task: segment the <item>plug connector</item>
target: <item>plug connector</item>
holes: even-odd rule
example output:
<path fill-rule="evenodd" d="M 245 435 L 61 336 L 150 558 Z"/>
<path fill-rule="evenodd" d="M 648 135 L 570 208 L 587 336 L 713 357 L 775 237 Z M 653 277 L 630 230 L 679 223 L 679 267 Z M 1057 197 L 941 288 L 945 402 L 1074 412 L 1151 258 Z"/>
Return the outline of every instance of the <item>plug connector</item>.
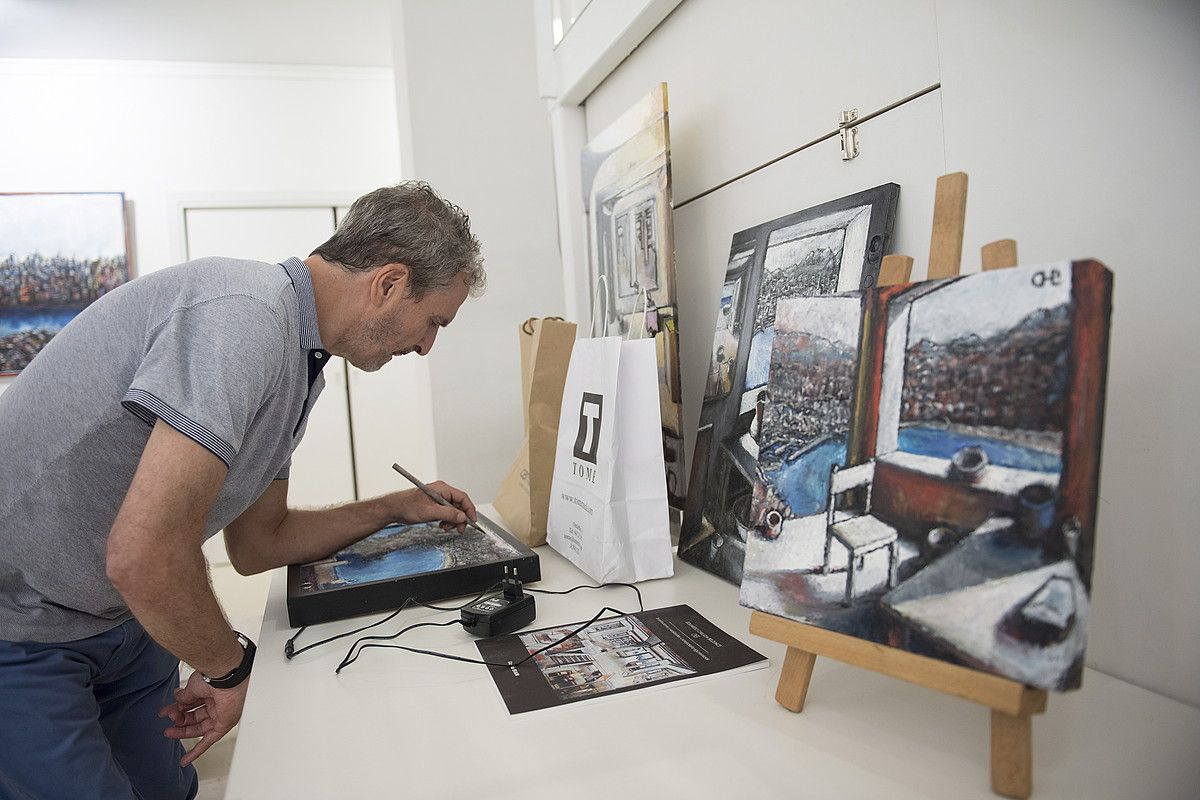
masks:
<path fill-rule="evenodd" d="M 521 583 L 517 576 L 516 568 L 514 566 L 510 574 L 509 569 L 506 565 L 505 570 L 505 576 L 502 581 L 503 593 L 504 597 L 510 601 L 514 602 L 521 599 L 524 595 Z"/>
<path fill-rule="evenodd" d="M 475 636 L 490 637 L 512 632 L 532 622 L 536 614 L 534 596 L 522 592 L 515 600 L 507 594 L 508 586 L 505 591 L 488 596 L 462 609 L 460 621 L 464 629 Z M 520 583 L 516 581 L 515 588 L 520 593 Z"/>

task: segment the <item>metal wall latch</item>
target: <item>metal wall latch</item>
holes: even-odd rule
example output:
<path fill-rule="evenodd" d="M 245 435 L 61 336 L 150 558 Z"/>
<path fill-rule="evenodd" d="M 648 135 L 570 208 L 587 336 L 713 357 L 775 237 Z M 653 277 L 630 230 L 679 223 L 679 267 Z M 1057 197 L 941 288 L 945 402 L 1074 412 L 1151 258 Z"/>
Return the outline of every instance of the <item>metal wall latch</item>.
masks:
<path fill-rule="evenodd" d="M 849 161 L 859 156 L 858 127 L 850 127 L 858 118 L 858 109 L 850 109 L 841 111 L 839 127 L 842 153 L 842 161 Z"/>

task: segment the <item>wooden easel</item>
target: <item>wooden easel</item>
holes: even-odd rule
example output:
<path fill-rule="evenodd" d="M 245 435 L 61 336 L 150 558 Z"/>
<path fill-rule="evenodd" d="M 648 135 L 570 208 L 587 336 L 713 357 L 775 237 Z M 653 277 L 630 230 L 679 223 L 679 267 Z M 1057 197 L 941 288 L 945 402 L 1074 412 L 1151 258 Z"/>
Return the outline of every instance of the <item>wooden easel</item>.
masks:
<path fill-rule="evenodd" d="M 797 714 L 803 709 L 816 657 L 824 656 L 978 703 L 991 708 L 991 779 L 993 791 L 1005 797 L 1028 798 L 1032 790 L 1032 745 L 1031 716 L 1045 711 L 1047 692 L 987 673 L 764 613 L 752 612 L 750 633 L 788 645 L 775 700 Z M 960 273 L 968 178 L 963 172 L 942 176 L 937 180 L 928 271 L 928 279 L 954 277 Z M 1016 241 L 1001 240 L 982 247 L 982 269 L 987 270 L 1017 266 Z M 914 261 L 912 257 L 891 254 L 882 260 L 879 286 L 908 282 Z"/>

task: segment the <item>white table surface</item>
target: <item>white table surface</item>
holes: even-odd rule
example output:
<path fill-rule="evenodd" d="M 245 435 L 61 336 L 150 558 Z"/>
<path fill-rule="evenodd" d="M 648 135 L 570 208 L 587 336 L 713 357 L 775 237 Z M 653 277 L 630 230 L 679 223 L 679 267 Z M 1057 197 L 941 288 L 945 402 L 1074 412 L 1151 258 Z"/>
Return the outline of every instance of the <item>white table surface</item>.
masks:
<path fill-rule="evenodd" d="M 510 717 L 486 668 L 394 650 L 371 649 L 339 676 L 333 672 L 352 640 L 344 640 L 285 661 L 282 650 L 288 636 L 284 570 L 274 575 L 258 643 L 259 648 L 227 786 L 227 800 L 274 798 L 626 798 L 910 798 L 989 798 L 989 709 L 828 659 L 818 658 L 804 713 L 792 714 L 773 700 L 785 647 L 748 634 L 749 610 L 739 606 L 736 587 L 676 559 L 676 577 L 640 584 L 647 609 L 685 603 L 770 658 L 770 669 L 694 681 Z M 1088 669 L 1079 692 L 1051 695 L 1046 714 L 1034 717 L 1034 798 L 1195 798 L 1200 796 L 1200 710 Z M 614 588 L 558 596 L 537 595 L 536 628 L 587 620 L 605 604 L 634 612 L 637 600 L 630 589 Z M 477 658 L 473 637 L 455 626 L 412 630 L 397 642 Z M 534 588 L 563 589 L 591 581 L 553 550 L 538 547 L 543 578 Z M 442 621 L 458 615 L 411 608 L 380 629 L 389 634 L 414 621 Z M 300 644 L 360 626 L 380 615 L 309 627 Z"/>

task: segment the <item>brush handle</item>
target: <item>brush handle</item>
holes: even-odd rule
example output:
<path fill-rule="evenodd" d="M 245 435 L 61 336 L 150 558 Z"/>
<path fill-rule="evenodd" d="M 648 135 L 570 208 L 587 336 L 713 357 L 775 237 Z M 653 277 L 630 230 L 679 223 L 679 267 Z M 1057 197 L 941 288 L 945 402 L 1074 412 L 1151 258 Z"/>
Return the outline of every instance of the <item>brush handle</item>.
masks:
<path fill-rule="evenodd" d="M 392 468 L 413 484 L 417 488 L 430 498 L 440 505 L 456 508 L 458 508 L 423 483 L 413 475 L 397 463 L 393 463 Z M 483 529 L 477 524 L 468 520 L 466 524 L 471 527 L 483 533 Z"/>

